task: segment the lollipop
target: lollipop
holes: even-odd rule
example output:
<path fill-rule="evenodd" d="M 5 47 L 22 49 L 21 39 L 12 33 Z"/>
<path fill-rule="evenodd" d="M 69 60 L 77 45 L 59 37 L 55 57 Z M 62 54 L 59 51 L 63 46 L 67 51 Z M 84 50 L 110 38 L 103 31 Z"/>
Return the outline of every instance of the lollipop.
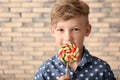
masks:
<path fill-rule="evenodd" d="M 79 57 L 80 56 L 78 47 L 72 43 L 67 43 L 63 45 L 62 45 L 59 51 L 59 56 L 60 60 L 66 64 L 67 70 L 68 68 L 68 64 L 74 63 L 74 62 L 78 61 Z"/>
<path fill-rule="evenodd" d="M 68 64 L 66 63 L 70 64 L 78 60 L 79 56 L 79 50 L 76 45 L 75 45 L 71 43 L 67 43 L 65 44 L 60 48 L 59 55 L 60 60 L 66 64 Z"/>

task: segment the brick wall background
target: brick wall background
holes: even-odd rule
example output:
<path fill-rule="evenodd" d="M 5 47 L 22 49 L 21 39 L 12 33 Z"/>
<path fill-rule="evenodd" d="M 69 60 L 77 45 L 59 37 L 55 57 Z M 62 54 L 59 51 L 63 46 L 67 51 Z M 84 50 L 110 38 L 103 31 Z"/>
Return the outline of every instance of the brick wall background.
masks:
<path fill-rule="evenodd" d="M 36 71 L 41 64 L 57 52 L 55 42 L 54 44 L 54 39 L 51 37 L 49 28 L 50 20 L 50 13 L 51 7 L 55 0 L 0 0 L 0 80 L 33 80 Z M 101 58 L 107 61 L 111 66 L 117 78 L 117 80 L 120 80 L 120 0 L 83 0 L 88 3 L 91 8 L 90 21 L 90 22 L 92 26 L 92 32 L 89 38 L 86 39 L 85 44 L 88 49 L 91 53 L 92 54 Z"/>

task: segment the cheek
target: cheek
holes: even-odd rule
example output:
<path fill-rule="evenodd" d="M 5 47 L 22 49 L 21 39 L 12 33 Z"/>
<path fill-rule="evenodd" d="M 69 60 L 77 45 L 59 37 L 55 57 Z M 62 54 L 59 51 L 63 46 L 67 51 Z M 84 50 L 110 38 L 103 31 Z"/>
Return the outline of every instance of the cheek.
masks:
<path fill-rule="evenodd" d="M 57 45 L 60 46 L 62 45 L 62 41 L 61 37 L 57 36 L 56 35 L 55 40 Z"/>
<path fill-rule="evenodd" d="M 74 43 L 79 47 L 83 46 L 84 36 L 79 36 L 81 35 L 74 37 Z"/>

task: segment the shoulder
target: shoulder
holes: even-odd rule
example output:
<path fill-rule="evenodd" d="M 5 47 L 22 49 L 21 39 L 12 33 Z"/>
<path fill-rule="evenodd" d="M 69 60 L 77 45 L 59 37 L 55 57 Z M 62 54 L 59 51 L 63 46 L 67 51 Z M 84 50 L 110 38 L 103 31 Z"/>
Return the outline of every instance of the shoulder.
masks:
<path fill-rule="evenodd" d="M 105 79 L 110 80 L 116 80 L 113 72 L 109 64 L 105 61 L 104 60 L 97 57 L 93 56 L 93 63 L 91 63 L 95 66 L 98 66 L 94 68 L 96 68 L 95 71 L 97 71 L 97 69 L 100 74 L 101 76 L 103 74 Z"/>
<path fill-rule="evenodd" d="M 114 76 L 113 72 L 110 65 L 105 61 L 104 60 L 97 57 L 93 56 L 93 63 L 92 63 L 96 68 L 97 66 L 97 68 L 100 72 L 104 72 L 105 73 L 109 76 Z"/>
<path fill-rule="evenodd" d="M 51 63 L 52 65 L 55 61 L 56 57 L 54 56 L 52 57 L 46 61 L 38 68 L 37 72 L 42 72 L 43 73 L 50 65 L 51 67 Z"/>
<path fill-rule="evenodd" d="M 101 67 L 105 67 L 110 68 L 110 65 L 104 60 L 95 56 L 92 56 L 92 58 L 93 64 L 97 64 Z"/>
<path fill-rule="evenodd" d="M 91 54 L 85 47 L 84 52 L 84 57 L 86 58 L 87 62 L 91 62 L 91 66 L 92 65 L 99 68 L 106 68 L 110 69 L 110 65 L 104 60 L 95 56 L 91 55 Z"/>
<path fill-rule="evenodd" d="M 42 64 L 38 69 L 36 73 L 35 78 L 42 78 L 45 77 L 46 72 L 54 61 L 55 61 L 55 56 L 52 57 Z M 38 79 L 34 79 L 36 80 Z"/>

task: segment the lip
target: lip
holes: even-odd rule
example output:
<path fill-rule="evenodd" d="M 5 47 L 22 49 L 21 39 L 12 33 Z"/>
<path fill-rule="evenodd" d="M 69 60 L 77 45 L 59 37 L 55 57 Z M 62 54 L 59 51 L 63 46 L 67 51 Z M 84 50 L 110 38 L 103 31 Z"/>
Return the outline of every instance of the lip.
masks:
<path fill-rule="evenodd" d="M 72 43 L 74 42 L 66 41 L 65 42 L 64 41 L 62 45 L 70 43 Z"/>

